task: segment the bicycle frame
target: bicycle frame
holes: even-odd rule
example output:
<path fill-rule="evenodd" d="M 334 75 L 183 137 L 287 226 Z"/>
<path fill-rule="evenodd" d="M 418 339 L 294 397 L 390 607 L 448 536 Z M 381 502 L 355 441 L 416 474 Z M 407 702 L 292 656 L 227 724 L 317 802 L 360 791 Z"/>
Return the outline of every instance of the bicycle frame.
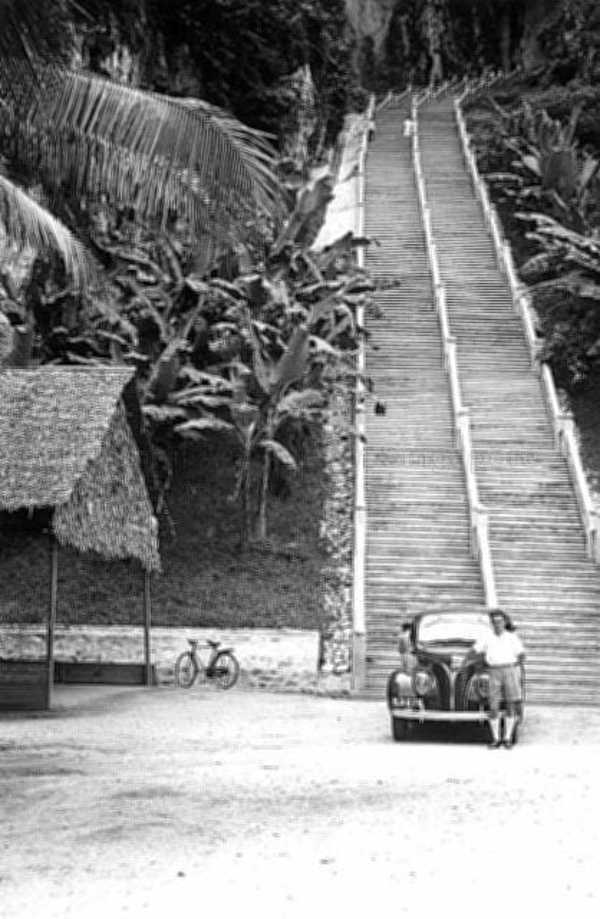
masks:
<path fill-rule="evenodd" d="M 182 687 L 189 688 L 198 678 L 202 678 L 216 681 L 222 689 L 229 689 L 236 683 L 240 672 L 240 666 L 232 648 L 223 646 L 220 642 L 216 642 L 209 639 L 201 645 L 199 639 L 188 639 L 189 649 L 179 655 L 175 663 L 175 679 Z M 202 659 L 199 648 L 210 649 L 206 662 Z"/>
<path fill-rule="evenodd" d="M 206 674 L 210 679 L 214 674 L 214 666 L 216 659 L 218 655 L 223 649 L 220 647 L 217 648 L 211 647 L 210 652 L 209 658 L 208 662 L 206 666 Z"/>
<path fill-rule="evenodd" d="M 215 646 L 208 643 L 201 646 L 198 641 L 193 640 L 189 640 L 191 654 L 197 673 L 204 672 L 207 678 L 214 677 L 214 665 L 219 654 L 223 652 L 231 652 L 231 648 L 226 648 L 220 645 Z M 200 656 L 199 651 L 200 647 L 211 650 L 206 665 Z"/>

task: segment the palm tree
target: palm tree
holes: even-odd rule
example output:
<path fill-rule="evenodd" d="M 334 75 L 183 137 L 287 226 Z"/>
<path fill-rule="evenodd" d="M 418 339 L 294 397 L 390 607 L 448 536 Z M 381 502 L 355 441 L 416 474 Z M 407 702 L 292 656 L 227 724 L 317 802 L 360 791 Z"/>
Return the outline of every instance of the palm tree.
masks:
<path fill-rule="evenodd" d="M 131 88 L 69 69 L 73 38 L 68 13 L 75 0 L 0 0 L 0 112 L 6 131 L 4 144 L 11 159 L 34 173 L 48 192 L 59 197 L 67 190 L 72 195 L 95 197 L 100 194 L 115 202 L 131 204 L 142 218 L 165 221 L 172 212 L 182 215 L 201 244 L 212 247 L 235 244 L 247 238 L 257 213 L 275 211 L 279 204 L 279 189 L 273 168 L 273 154 L 265 134 L 245 126 L 221 110 L 199 100 L 180 100 Z M 35 206 L 5 177 L 0 186 L 0 225 L 15 242 L 57 246 L 78 280 L 83 277 L 85 261 L 81 247 L 65 227 L 39 206 Z"/>

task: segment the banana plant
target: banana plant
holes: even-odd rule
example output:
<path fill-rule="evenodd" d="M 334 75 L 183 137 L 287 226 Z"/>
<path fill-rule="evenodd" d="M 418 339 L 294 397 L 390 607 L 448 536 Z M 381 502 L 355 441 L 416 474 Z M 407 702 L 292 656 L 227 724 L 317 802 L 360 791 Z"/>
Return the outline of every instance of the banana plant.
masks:
<path fill-rule="evenodd" d="M 530 289 L 535 292 L 555 290 L 562 290 L 578 297 L 600 301 L 600 244 L 597 238 L 579 233 L 566 227 L 547 215 L 537 213 L 533 214 L 528 213 L 523 215 L 517 215 L 535 223 L 535 230 L 528 233 L 527 237 L 536 242 L 541 251 L 522 265 L 520 269 L 521 277 L 530 285 Z"/>
<path fill-rule="evenodd" d="M 507 112 L 494 100 L 490 100 L 501 120 L 501 136 L 506 151 L 514 157 L 510 163 L 515 172 L 497 172 L 488 174 L 488 180 L 502 184 L 507 195 L 518 199 L 520 207 L 531 206 L 534 201 L 537 211 L 543 201 L 554 216 L 571 224 L 575 229 L 584 230 L 588 225 L 588 212 L 594 196 L 593 184 L 598 172 L 600 160 L 580 150 L 575 138 L 576 129 L 582 106 L 574 106 L 568 125 L 563 125 L 559 120 L 551 118 L 545 109 L 537 112 L 525 101 L 516 112 Z"/>
<path fill-rule="evenodd" d="M 284 422 L 290 419 L 315 419 L 324 402 L 323 392 L 308 386 L 306 380 L 310 364 L 310 331 L 306 324 L 296 326 L 283 353 L 275 360 L 262 346 L 249 313 L 246 313 L 246 340 L 252 351 L 251 366 L 236 361 L 229 364 L 229 381 L 206 374 L 197 378 L 197 384 L 177 393 L 172 402 L 201 415 L 176 425 L 175 430 L 184 437 L 197 438 L 210 431 L 233 437 L 241 448 L 232 500 L 239 500 L 241 512 L 240 541 L 243 548 L 247 545 L 250 531 L 250 501 L 253 459 L 261 456 L 261 472 L 259 490 L 259 504 L 255 534 L 261 542 L 267 539 L 267 505 L 273 458 L 288 468 L 296 470 L 296 459 L 278 437 Z"/>
<path fill-rule="evenodd" d="M 581 234 L 544 214 L 523 214 L 528 223 L 533 222 L 536 229 L 527 233 L 528 238 L 534 242 L 539 251 L 520 267 L 521 278 L 528 284 L 538 310 L 543 313 L 545 322 L 545 353 L 571 385 L 582 382 L 593 367 L 597 366 L 600 353 L 600 324 L 598 320 L 600 301 L 600 243 L 597 236 Z"/>

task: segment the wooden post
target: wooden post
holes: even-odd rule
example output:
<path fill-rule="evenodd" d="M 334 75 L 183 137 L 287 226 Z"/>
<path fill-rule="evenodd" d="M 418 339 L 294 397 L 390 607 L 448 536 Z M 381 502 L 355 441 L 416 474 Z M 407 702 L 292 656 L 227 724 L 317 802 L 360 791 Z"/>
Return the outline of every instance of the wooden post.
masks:
<path fill-rule="evenodd" d="M 56 620 L 57 608 L 58 576 L 58 543 L 53 533 L 50 537 L 50 594 L 47 629 L 47 678 L 48 682 L 47 697 L 47 708 L 51 707 L 52 692 L 54 681 L 54 633 Z"/>
<path fill-rule="evenodd" d="M 151 644 L 150 640 L 151 624 L 151 574 L 149 570 L 144 570 L 144 600 L 143 604 L 144 616 L 144 649 L 145 671 L 145 681 L 148 686 L 152 685 Z"/>

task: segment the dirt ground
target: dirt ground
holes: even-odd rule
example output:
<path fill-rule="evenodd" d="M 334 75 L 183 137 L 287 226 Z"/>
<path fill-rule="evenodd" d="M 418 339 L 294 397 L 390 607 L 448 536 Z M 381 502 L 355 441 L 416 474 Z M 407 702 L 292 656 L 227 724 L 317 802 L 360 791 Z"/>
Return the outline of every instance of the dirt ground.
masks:
<path fill-rule="evenodd" d="M 393 744 L 384 703 L 238 690 L 223 694 L 200 686 L 187 691 L 176 688 L 57 687 L 54 712 L 42 716 L 0 715 L 0 914 L 3 919 L 62 919 L 121 916 L 162 917 L 182 909 L 190 916 L 217 907 L 221 916 L 277 917 L 389 914 L 428 917 L 442 907 L 448 916 L 484 911 L 486 916 L 526 915 L 595 917 L 599 916 L 600 710 L 529 708 L 519 746 L 494 752 L 469 735 L 431 731 L 406 744 Z"/>

